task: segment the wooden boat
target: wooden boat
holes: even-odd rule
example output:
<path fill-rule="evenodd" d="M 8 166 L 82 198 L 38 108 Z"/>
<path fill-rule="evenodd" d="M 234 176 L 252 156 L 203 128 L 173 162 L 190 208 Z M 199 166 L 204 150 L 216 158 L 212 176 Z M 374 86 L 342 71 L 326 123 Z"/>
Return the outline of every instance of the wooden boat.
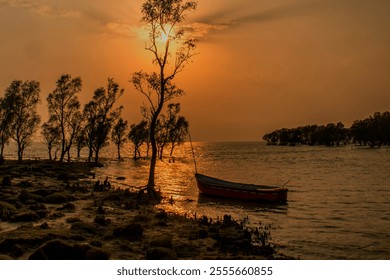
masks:
<path fill-rule="evenodd" d="M 276 202 L 282 202 L 287 200 L 287 195 L 288 189 L 283 187 L 270 186 L 249 184 L 241 183 L 230 182 L 207 176 L 202 174 L 196 173 L 195 176 L 200 193 L 208 195 L 229 198 L 253 201 Z"/>

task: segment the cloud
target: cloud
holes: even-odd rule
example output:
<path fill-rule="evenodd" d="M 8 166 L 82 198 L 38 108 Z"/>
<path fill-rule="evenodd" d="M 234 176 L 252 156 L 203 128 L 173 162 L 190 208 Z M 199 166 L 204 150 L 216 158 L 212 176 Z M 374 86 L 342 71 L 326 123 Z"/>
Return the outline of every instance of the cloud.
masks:
<path fill-rule="evenodd" d="M 315 0 L 302 0 L 300 1 L 277 1 L 265 4 L 261 1 L 255 1 L 250 5 L 243 5 L 238 2 L 234 2 L 230 7 L 226 7 L 215 12 L 202 17 L 196 21 L 210 27 L 209 32 L 224 30 L 233 27 L 247 24 L 258 23 L 293 17 L 301 16 L 309 14 L 316 10 L 319 10 L 325 6 L 322 2 Z"/>
<path fill-rule="evenodd" d="M 205 38 L 211 33 L 221 31 L 227 28 L 228 28 L 228 26 L 223 24 L 212 24 L 197 22 L 196 22 L 186 26 L 184 28 L 196 38 L 200 39 Z"/>
<path fill-rule="evenodd" d="M 53 5 L 50 1 L 42 1 L 36 0 L 38 1 L 24 0 L 1 0 L 0 5 L 7 6 L 13 8 L 20 9 L 24 9 L 40 15 L 46 16 L 61 17 L 67 18 L 72 17 L 79 17 L 82 13 L 79 11 L 65 8 L 57 5 Z"/>
<path fill-rule="evenodd" d="M 106 25 L 107 29 L 112 32 L 117 34 L 122 35 L 126 37 L 134 37 L 141 32 L 142 32 L 142 28 L 137 27 L 123 22 L 108 22 Z"/>

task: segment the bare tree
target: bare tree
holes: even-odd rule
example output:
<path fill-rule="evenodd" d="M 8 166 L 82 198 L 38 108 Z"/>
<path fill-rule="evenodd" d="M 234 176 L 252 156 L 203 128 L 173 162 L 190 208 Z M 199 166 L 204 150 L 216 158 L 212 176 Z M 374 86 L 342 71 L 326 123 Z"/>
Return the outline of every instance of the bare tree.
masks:
<path fill-rule="evenodd" d="M 158 68 L 157 72 L 149 74 L 142 71 L 134 73 L 132 77 L 132 81 L 135 88 L 145 96 L 149 103 L 151 116 L 150 119 L 150 140 L 152 148 L 152 152 L 147 187 L 148 193 L 155 195 L 155 169 L 157 157 L 157 147 L 155 135 L 155 131 L 159 115 L 165 103 L 177 96 L 181 96 L 184 92 L 175 86 L 173 81 L 177 74 L 183 71 L 187 63 L 190 62 L 195 54 L 196 43 L 195 39 L 185 36 L 185 32 L 184 27 L 180 25 L 184 20 L 188 12 L 192 11 L 196 9 L 197 3 L 193 1 L 183 2 L 183 0 L 146 0 L 142 6 L 142 21 L 149 27 L 149 44 L 146 45 L 146 50 L 152 53 L 153 58 L 153 62 Z"/>
<path fill-rule="evenodd" d="M 60 130 L 61 148 L 60 159 L 61 163 L 68 152 L 68 161 L 70 156 L 69 153 L 75 136 L 77 125 L 76 120 L 81 122 L 80 104 L 77 95 L 81 90 L 82 86 L 82 82 L 80 77 L 72 78 L 71 75 L 63 75 L 58 79 L 56 88 L 47 98 L 49 113 L 49 118 L 53 124 L 53 126 L 57 126 Z"/>
<path fill-rule="evenodd" d="M 40 101 L 39 95 L 40 91 L 40 83 L 36 81 L 29 81 L 23 82 L 15 79 L 5 91 L 4 104 L 8 109 L 10 114 L 12 115 L 12 120 L 10 123 L 10 136 L 16 141 L 18 149 L 18 160 L 22 161 L 25 148 L 31 144 L 33 136 L 37 130 L 40 121 L 40 117 L 37 112 L 37 106 Z"/>

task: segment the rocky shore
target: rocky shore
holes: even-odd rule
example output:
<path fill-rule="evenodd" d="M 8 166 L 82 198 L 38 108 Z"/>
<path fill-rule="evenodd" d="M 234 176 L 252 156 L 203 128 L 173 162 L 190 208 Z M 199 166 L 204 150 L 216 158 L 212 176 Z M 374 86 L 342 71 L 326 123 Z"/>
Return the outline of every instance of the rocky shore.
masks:
<path fill-rule="evenodd" d="M 129 259 L 133 260 L 144 259 L 266 259 L 285 258 L 285 256 L 276 253 L 275 247 L 267 242 L 267 232 L 254 231 L 245 227 L 245 221 L 234 221 L 228 214 L 216 222 L 206 217 L 185 217 L 159 210 L 155 207 L 159 202 L 152 199 L 144 192 L 109 188 L 94 189 L 95 180 L 105 178 L 94 178 L 93 167 L 87 163 L 75 162 L 62 164 L 48 161 L 28 161 L 21 163 L 14 161 L 6 161 L 0 168 L 0 259 L 60 259 L 71 260 L 94 259 Z"/>

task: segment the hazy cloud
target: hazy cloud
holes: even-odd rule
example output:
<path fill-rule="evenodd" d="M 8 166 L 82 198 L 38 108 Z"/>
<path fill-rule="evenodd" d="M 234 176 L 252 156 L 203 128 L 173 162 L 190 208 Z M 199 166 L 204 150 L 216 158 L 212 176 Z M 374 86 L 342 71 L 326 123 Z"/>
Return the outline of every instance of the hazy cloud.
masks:
<path fill-rule="evenodd" d="M 19 0 L 0 0 L 0 5 L 7 6 L 15 8 L 25 9 L 38 14 L 46 16 L 67 17 L 78 17 L 81 15 L 80 11 L 64 8 L 53 4 L 48 1 L 41 1 Z"/>

